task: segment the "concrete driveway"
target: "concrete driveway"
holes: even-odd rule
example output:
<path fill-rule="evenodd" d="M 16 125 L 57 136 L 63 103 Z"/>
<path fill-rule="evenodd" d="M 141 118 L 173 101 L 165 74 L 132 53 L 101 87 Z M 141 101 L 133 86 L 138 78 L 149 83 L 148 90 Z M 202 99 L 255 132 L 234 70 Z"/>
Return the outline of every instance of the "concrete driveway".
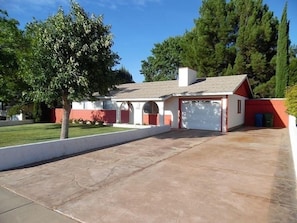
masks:
<path fill-rule="evenodd" d="M 284 223 L 297 222 L 296 185 L 287 129 L 252 129 L 246 128 L 223 135 L 207 131 L 187 130 L 177 130 L 157 136 L 136 141 L 32 167 L 2 172 L 0 174 L 0 185 L 41 205 L 81 222 L 91 223 L 98 222 L 222 222 L 280 222 Z"/>

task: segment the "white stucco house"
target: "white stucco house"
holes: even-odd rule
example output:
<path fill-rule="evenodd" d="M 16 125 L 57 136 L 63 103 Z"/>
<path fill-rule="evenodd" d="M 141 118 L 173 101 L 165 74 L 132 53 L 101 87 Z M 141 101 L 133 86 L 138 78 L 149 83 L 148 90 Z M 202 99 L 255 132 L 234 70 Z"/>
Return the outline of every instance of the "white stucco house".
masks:
<path fill-rule="evenodd" d="M 99 97 L 100 100 L 95 102 L 74 102 L 72 109 L 103 109 L 116 110 L 116 122 L 121 123 L 162 125 L 169 124 L 173 128 L 179 128 L 209 130 L 225 132 L 244 124 L 245 112 L 245 100 L 252 98 L 252 91 L 248 80 L 247 75 L 221 76 L 217 77 L 197 78 L 197 72 L 185 67 L 179 69 L 179 73 L 178 80 L 163 81 L 155 82 L 133 83 L 120 85 L 106 97 Z"/>

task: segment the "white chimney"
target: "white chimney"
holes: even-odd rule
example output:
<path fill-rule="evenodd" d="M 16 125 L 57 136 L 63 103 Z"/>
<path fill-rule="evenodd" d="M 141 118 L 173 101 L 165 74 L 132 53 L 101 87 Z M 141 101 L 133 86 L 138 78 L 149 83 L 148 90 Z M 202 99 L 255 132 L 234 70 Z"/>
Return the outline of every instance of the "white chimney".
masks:
<path fill-rule="evenodd" d="M 179 88 L 180 87 L 188 86 L 195 82 L 197 78 L 197 73 L 196 71 L 191 69 L 187 67 L 181 67 L 183 68 L 179 68 L 178 79 Z"/>

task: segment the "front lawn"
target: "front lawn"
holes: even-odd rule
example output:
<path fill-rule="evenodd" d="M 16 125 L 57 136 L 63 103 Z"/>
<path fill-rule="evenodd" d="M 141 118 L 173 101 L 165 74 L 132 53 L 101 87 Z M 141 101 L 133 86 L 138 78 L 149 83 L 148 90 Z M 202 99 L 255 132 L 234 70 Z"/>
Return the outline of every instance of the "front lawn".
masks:
<path fill-rule="evenodd" d="M 61 125 L 59 124 L 48 123 L 44 124 L 45 123 L 39 124 L 32 124 L 12 126 L 6 126 L 0 127 L 0 147 L 24 144 L 59 139 L 60 135 Z M 82 124 L 70 124 L 69 134 L 69 138 L 105 133 L 123 131 L 128 129 L 125 128 L 117 128 L 113 127 L 92 125 Z"/>

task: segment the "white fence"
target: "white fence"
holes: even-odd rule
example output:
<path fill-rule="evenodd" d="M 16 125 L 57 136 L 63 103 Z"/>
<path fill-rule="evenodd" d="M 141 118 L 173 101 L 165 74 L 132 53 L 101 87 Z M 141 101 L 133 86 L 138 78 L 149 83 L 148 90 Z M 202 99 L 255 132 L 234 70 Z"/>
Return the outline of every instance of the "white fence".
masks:
<path fill-rule="evenodd" d="M 294 165 L 295 173 L 296 179 L 297 177 L 297 132 L 296 121 L 296 117 L 290 115 L 289 118 L 289 130 L 291 146 L 293 159 Z"/>
<path fill-rule="evenodd" d="M 170 126 L 147 126 L 146 128 L 113 133 L 74 138 L 62 140 L 57 140 L 39 143 L 29 144 L 16 146 L 4 147 L 0 148 L 0 170 L 5 170 L 23 166 L 30 164 L 48 160 L 60 157 L 83 152 L 94 149 L 96 149 L 139 139 L 151 136 L 170 131 Z"/>

